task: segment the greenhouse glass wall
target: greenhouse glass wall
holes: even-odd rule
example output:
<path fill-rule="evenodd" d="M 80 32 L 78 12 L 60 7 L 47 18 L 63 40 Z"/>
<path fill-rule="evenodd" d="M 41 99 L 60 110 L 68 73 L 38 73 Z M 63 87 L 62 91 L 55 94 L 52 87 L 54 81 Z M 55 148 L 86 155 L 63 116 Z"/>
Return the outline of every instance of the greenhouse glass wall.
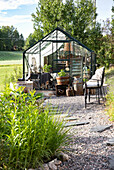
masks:
<path fill-rule="evenodd" d="M 36 75 L 43 72 L 43 68 L 45 64 L 50 65 L 51 65 L 51 73 L 57 73 L 62 69 L 71 77 L 75 77 L 80 78 L 83 82 L 83 78 L 86 73 L 87 75 L 91 77 L 94 73 L 95 72 L 96 56 L 94 52 L 90 49 L 74 38 L 69 35 L 71 34 L 69 34 L 60 28 L 58 26 L 57 28 L 40 40 L 34 45 L 25 51 L 23 53 L 23 80 L 27 80 L 32 75 Z"/>

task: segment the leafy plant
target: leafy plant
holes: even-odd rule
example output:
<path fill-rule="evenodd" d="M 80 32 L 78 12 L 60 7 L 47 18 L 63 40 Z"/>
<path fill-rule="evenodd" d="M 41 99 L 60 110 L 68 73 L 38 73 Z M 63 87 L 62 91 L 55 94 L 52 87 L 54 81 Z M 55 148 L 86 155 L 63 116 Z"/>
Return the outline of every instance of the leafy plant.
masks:
<path fill-rule="evenodd" d="M 5 76 L 4 83 L 6 88 L 6 84 L 10 84 L 10 82 L 14 83 L 19 80 L 18 79 L 18 77 L 19 79 L 22 74 L 22 68 L 20 67 L 14 67 L 14 69 L 10 75 L 9 75 L 7 71 Z"/>
<path fill-rule="evenodd" d="M 108 95 L 107 93 L 106 97 L 106 109 L 107 113 L 110 117 L 110 120 L 113 121 L 114 121 L 114 90 L 113 92 L 114 86 L 114 69 L 109 69 L 111 70 L 106 70 L 106 79 L 107 77 L 106 83 L 110 84 L 109 85 Z"/>
<path fill-rule="evenodd" d="M 61 77 L 67 76 L 66 75 L 66 74 L 62 68 L 61 71 L 57 74 Z"/>
<path fill-rule="evenodd" d="M 63 145 L 68 144 L 67 130 L 65 130 L 62 121 L 54 119 L 54 114 L 52 110 L 50 115 L 49 105 L 44 108 L 36 104 L 36 100 L 35 91 L 31 92 L 28 94 L 22 92 L 24 88 L 20 87 L 18 89 L 13 91 L 12 96 L 11 94 L 12 90 L 7 87 L 4 93 L 0 97 L 0 167 L 3 169 L 16 169 L 35 168 L 39 166 L 39 164 L 52 158 L 57 150 L 61 150 Z"/>
<path fill-rule="evenodd" d="M 50 68 L 53 66 L 45 64 L 43 68 L 44 72 L 50 72 Z"/>
<path fill-rule="evenodd" d="M 39 93 L 35 94 L 35 96 L 36 100 L 40 98 L 43 98 L 44 97 L 43 93 Z"/>
<path fill-rule="evenodd" d="M 106 109 L 107 113 L 110 117 L 110 120 L 113 121 L 114 121 L 114 93 L 113 92 L 109 92 L 106 97 L 107 101 L 106 103 L 107 107 Z"/>

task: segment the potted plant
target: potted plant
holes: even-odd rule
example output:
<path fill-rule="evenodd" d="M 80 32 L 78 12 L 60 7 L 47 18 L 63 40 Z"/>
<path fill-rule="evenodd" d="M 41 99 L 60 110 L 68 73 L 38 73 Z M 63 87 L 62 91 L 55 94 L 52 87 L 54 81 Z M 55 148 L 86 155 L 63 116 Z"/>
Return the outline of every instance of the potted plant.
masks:
<path fill-rule="evenodd" d="M 61 71 L 57 74 L 60 76 L 56 77 L 57 83 L 59 85 L 68 85 L 69 83 L 69 76 L 67 75 L 66 74 L 62 68 Z"/>
<path fill-rule="evenodd" d="M 43 68 L 44 72 L 45 72 L 49 73 L 52 66 L 50 65 L 45 64 Z"/>

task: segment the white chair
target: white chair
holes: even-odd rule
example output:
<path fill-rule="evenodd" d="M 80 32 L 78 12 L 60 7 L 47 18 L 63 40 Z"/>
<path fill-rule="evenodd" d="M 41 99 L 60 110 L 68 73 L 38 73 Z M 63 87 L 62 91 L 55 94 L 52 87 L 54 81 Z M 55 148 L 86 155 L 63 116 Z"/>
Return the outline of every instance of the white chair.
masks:
<path fill-rule="evenodd" d="M 98 102 L 100 105 L 100 95 L 102 97 L 103 96 L 102 89 L 104 79 L 105 67 L 103 67 L 101 68 L 96 70 L 95 73 L 89 81 L 85 82 L 84 87 L 85 101 L 85 107 L 86 109 L 87 101 L 87 94 L 89 94 L 89 103 L 90 101 L 90 96 L 91 92 L 90 94 L 91 89 L 95 89 L 99 92 L 95 95 L 98 95 Z"/>

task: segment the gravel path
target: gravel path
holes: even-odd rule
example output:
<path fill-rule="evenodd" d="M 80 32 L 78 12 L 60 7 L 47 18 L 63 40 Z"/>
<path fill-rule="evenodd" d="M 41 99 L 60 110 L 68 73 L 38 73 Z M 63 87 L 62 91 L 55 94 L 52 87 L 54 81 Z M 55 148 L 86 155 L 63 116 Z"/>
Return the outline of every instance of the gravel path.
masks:
<path fill-rule="evenodd" d="M 50 103 L 54 106 L 58 105 L 61 111 L 62 109 L 64 113 L 69 109 L 68 114 L 72 115 L 70 116 L 74 116 L 78 119 L 74 121 L 78 121 L 83 122 L 87 121 L 90 123 L 89 124 L 78 126 L 72 126 L 70 130 L 70 134 L 72 134 L 72 141 L 68 147 L 69 148 L 67 148 L 69 152 L 67 154 L 71 157 L 68 161 L 63 163 L 58 169 L 61 170 L 110 170 L 109 158 L 107 157 L 110 155 L 114 155 L 114 146 L 108 146 L 106 143 L 109 139 L 114 137 L 114 122 L 113 123 L 109 121 L 109 116 L 105 114 L 105 108 L 103 103 L 99 105 L 93 96 L 92 101 L 96 102 L 93 104 L 89 104 L 85 110 L 84 105 L 84 96 L 79 96 L 67 97 L 63 96 L 59 97 L 54 96 L 51 98 L 46 100 L 45 102 L 49 102 Z M 90 132 L 91 128 L 100 125 L 109 125 L 111 124 L 113 125 L 111 128 L 104 131 L 100 133 L 101 132 Z"/>

